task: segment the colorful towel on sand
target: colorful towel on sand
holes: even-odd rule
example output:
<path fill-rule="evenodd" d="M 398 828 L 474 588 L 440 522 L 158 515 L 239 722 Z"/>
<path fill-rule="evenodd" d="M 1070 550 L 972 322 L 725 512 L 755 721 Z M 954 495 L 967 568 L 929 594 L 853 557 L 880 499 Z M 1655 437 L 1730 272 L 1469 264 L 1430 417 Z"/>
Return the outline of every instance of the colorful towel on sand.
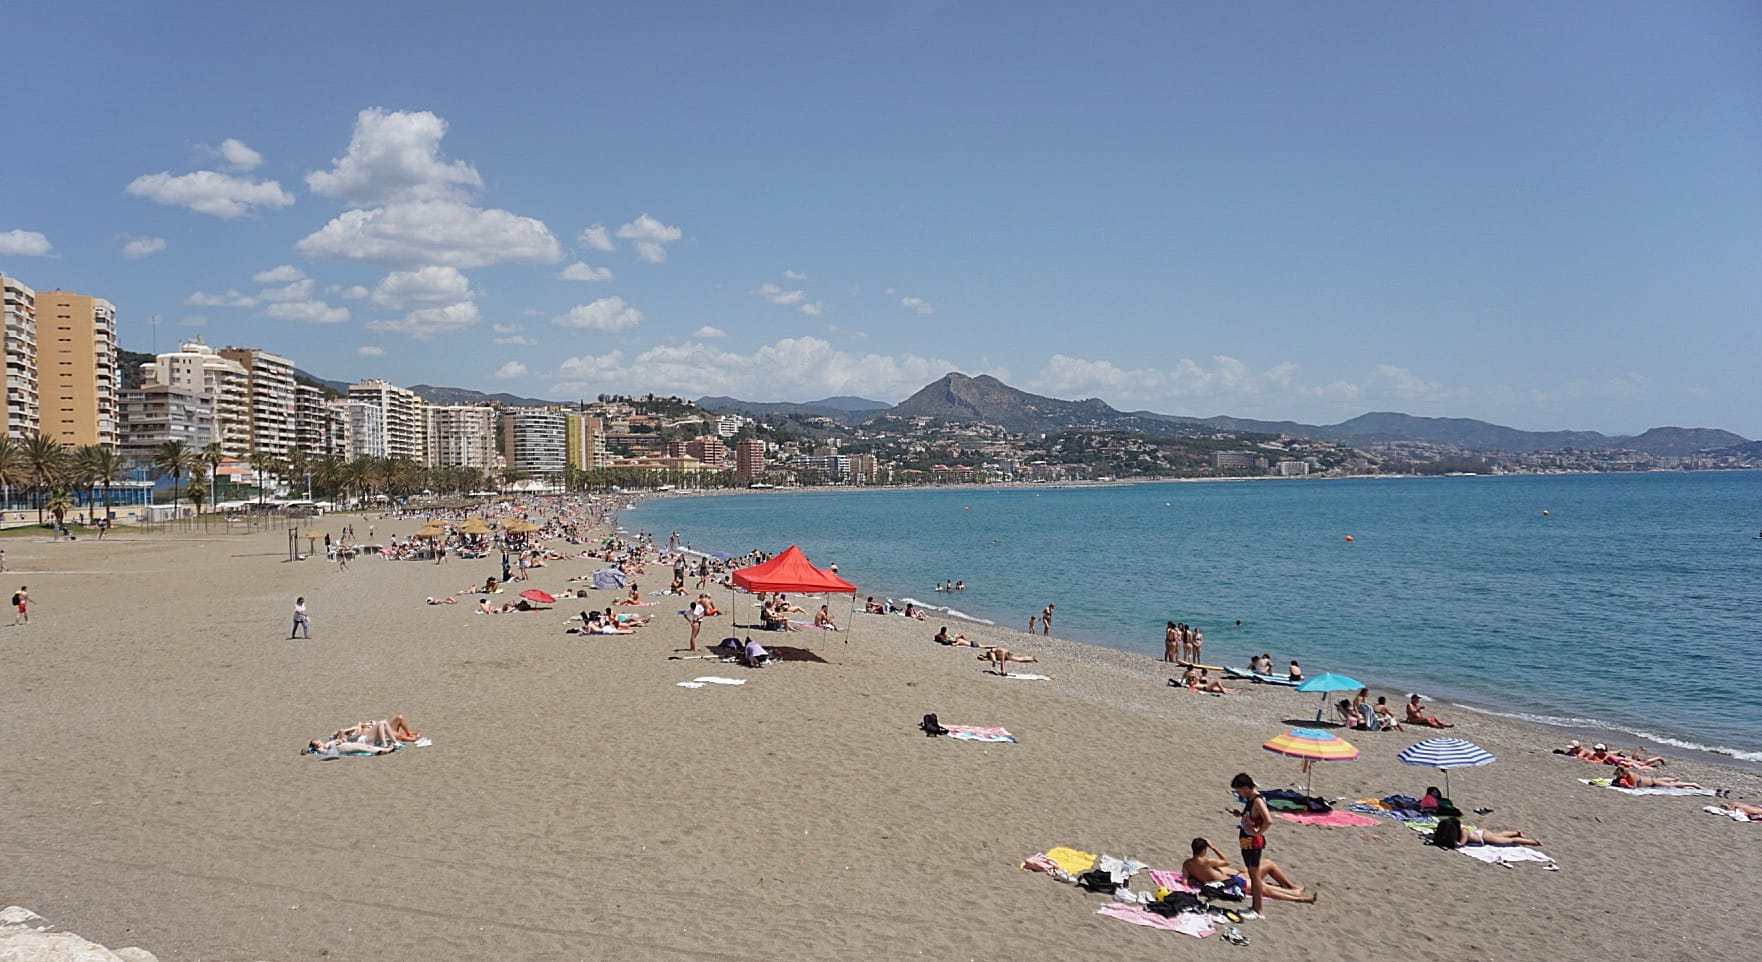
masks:
<path fill-rule="evenodd" d="M 1149 877 L 1155 887 L 1167 888 L 1173 891 L 1198 892 L 1198 888 L 1187 883 L 1182 872 L 1178 871 L 1154 870 L 1149 870 Z"/>
<path fill-rule="evenodd" d="M 1197 913 L 1183 913 L 1172 918 L 1155 914 L 1139 906 L 1110 901 L 1097 909 L 1095 913 L 1138 925 L 1166 931 L 1178 932 L 1202 939 L 1212 934 L 1215 930 L 1204 915 Z"/>
<path fill-rule="evenodd" d="M 1723 816 L 1739 822 L 1762 823 L 1762 819 L 1753 818 L 1734 808 L 1728 808 L 1716 806 L 1706 806 L 1701 810 L 1711 814 Z"/>
<path fill-rule="evenodd" d="M 1067 847 L 1059 846 L 1045 852 L 1046 857 L 1064 871 L 1075 876 L 1094 867 L 1098 857 L 1097 854 L 1084 852 Z"/>
<path fill-rule="evenodd" d="M 1306 813 L 1296 814 L 1281 812 L 1275 813 L 1277 818 L 1302 824 L 1332 827 L 1355 827 L 1379 824 L 1378 819 L 1364 815 L 1340 811 L 1324 813 Z"/>
<path fill-rule="evenodd" d="M 1533 847 L 1480 845 L 1458 847 L 1456 851 L 1480 861 L 1491 864 L 1508 864 L 1518 862 L 1537 862 L 1553 865 L 1555 860 Z"/>
<path fill-rule="evenodd" d="M 989 742 L 1005 742 L 1014 743 L 1018 740 L 1003 727 L 995 727 L 960 725 L 944 725 L 944 729 L 955 739 Z"/>
<path fill-rule="evenodd" d="M 1665 787 L 1625 788 L 1614 786 L 1610 779 L 1579 779 L 1585 784 L 1617 791 L 1630 795 L 1698 796 L 1714 796 L 1718 793 L 1713 789 L 1700 788 L 1700 789 Z"/>
<path fill-rule="evenodd" d="M 1416 812 L 1407 810 L 1390 808 L 1374 800 L 1361 800 L 1353 802 L 1349 807 L 1350 811 L 1365 815 L 1405 822 L 1423 820 L 1428 818 Z"/>
<path fill-rule="evenodd" d="M 693 688 L 702 688 L 709 684 L 737 686 L 746 684 L 746 679 L 735 679 L 712 676 L 701 676 L 691 681 L 675 683 L 680 687 Z"/>

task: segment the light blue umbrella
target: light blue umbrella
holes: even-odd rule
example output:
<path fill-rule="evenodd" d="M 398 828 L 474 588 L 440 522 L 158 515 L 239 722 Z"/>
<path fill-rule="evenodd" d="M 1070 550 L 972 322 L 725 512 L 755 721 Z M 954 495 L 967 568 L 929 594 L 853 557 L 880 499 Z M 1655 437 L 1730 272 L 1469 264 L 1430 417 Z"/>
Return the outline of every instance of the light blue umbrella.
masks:
<path fill-rule="evenodd" d="M 1357 690 L 1364 687 L 1360 682 L 1347 676 L 1331 673 L 1328 673 L 1306 680 L 1296 686 L 1298 692 L 1322 692 L 1322 700 L 1316 714 L 1316 721 L 1319 722 L 1326 705 L 1327 693 L 1346 690 Z"/>
<path fill-rule="evenodd" d="M 1441 737 L 1423 740 L 1402 751 L 1397 757 L 1402 762 L 1411 765 L 1439 768 L 1446 776 L 1445 796 L 1449 797 L 1449 769 L 1459 767 L 1479 767 L 1494 761 L 1496 757 L 1473 743 L 1459 738 Z"/>

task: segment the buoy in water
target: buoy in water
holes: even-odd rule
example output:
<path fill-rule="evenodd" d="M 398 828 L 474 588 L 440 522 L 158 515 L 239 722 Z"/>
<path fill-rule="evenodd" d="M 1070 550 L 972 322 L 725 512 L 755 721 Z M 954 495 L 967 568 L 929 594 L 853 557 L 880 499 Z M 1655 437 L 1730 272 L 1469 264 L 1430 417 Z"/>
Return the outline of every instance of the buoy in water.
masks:
<path fill-rule="evenodd" d="M 1550 515 L 1550 512 L 1545 508 L 1542 512 L 1542 516 L 1546 517 Z"/>
<path fill-rule="evenodd" d="M 1343 539 L 1347 542 L 1353 542 L 1355 537 L 1348 535 Z"/>

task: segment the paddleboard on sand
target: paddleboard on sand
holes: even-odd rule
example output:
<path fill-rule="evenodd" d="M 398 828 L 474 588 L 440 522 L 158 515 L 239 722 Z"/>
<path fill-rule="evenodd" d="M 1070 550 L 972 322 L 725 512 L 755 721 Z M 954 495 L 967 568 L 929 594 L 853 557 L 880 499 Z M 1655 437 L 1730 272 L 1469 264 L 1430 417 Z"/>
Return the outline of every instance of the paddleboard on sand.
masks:
<path fill-rule="evenodd" d="M 1227 670 L 1223 666 L 1209 665 L 1181 660 L 1174 662 L 1181 667 L 1203 669 L 1211 671 L 1223 671 Z"/>
<path fill-rule="evenodd" d="M 1230 677 L 1241 679 L 1252 680 L 1258 683 L 1292 687 L 1302 683 L 1299 681 L 1293 681 L 1287 676 L 1279 676 L 1263 674 L 1228 666 L 1223 666 L 1222 671 Z"/>

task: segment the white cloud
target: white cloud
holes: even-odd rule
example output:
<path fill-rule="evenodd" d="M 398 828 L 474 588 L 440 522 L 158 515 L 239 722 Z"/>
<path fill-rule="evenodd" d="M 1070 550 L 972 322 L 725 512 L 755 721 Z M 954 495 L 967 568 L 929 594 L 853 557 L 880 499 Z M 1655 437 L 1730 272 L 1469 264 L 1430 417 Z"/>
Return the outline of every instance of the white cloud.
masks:
<path fill-rule="evenodd" d="M 647 262 L 657 264 L 665 262 L 667 253 L 664 245 L 677 241 L 683 236 L 679 228 L 666 225 L 645 212 L 635 220 L 620 226 L 617 231 L 617 237 L 632 241 L 639 256 Z"/>
<path fill-rule="evenodd" d="M 577 305 L 566 314 L 553 317 L 552 322 L 560 326 L 611 333 L 627 330 L 637 326 L 645 320 L 645 315 L 639 310 L 626 304 L 620 297 L 612 296 L 599 299 L 584 305 Z"/>
<path fill-rule="evenodd" d="M 493 343 L 499 345 L 522 346 L 533 346 L 539 342 L 523 335 L 512 335 L 500 336 L 493 338 Z"/>
<path fill-rule="evenodd" d="M 306 278 L 306 274 L 298 268 L 291 265 L 280 265 L 274 268 L 253 274 L 253 281 L 260 284 L 287 283 L 301 280 Z"/>
<path fill-rule="evenodd" d="M 382 347 L 371 345 L 362 345 L 356 349 L 357 355 L 361 357 L 377 357 L 384 356 L 386 352 Z"/>
<path fill-rule="evenodd" d="M 167 248 L 167 242 L 164 238 L 156 237 L 141 237 L 128 240 L 120 251 L 125 258 L 134 259 L 144 258 L 163 251 Z"/>
<path fill-rule="evenodd" d="M 345 299 L 356 300 L 363 299 L 369 297 L 371 292 L 364 286 L 356 284 L 345 287 L 337 287 L 335 293 L 340 297 Z"/>
<path fill-rule="evenodd" d="M 923 315 L 929 315 L 935 313 L 935 307 L 924 299 L 914 296 L 906 296 L 900 300 L 901 305 Z"/>
<path fill-rule="evenodd" d="M 811 316 L 821 316 L 825 311 L 827 306 L 824 302 L 816 301 L 815 302 L 805 303 L 801 305 L 802 312 Z"/>
<path fill-rule="evenodd" d="M 505 262 L 539 264 L 553 263 L 561 258 L 560 244 L 542 221 L 497 209 L 482 209 L 451 201 L 415 201 L 376 209 L 346 211 L 294 245 L 297 252 L 313 258 L 396 264 L 433 264 L 469 269 Z"/>
<path fill-rule="evenodd" d="M 754 292 L 774 304 L 783 305 L 795 305 L 804 302 L 808 296 L 804 290 L 786 290 L 774 284 L 766 282 Z"/>
<path fill-rule="evenodd" d="M 526 376 L 529 372 L 527 368 L 523 363 L 516 361 L 508 361 L 494 372 L 493 377 L 500 379 L 512 379 Z"/>
<path fill-rule="evenodd" d="M 15 256 L 49 256 L 53 250 L 52 245 L 45 235 L 39 232 L 16 229 L 0 233 L 0 255 Z"/>
<path fill-rule="evenodd" d="M 227 169 L 236 172 L 248 172 L 261 165 L 263 159 L 261 154 L 235 138 L 228 138 L 221 143 L 217 151 Z"/>
<path fill-rule="evenodd" d="M 352 206 L 369 206 L 409 200 L 463 200 L 483 184 L 480 175 L 470 164 L 463 161 L 446 162 L 440 155 L 440 142 L 447 130 L 447 123 L 433 112 L 388 112 L 378 108 L 367 108 L 358 113 L 351 140 L 343 156 L 334 160 L 331 170 L 310 172 L 305 180 L 314 193 L 347 201 Z"/>
<path fill-rule="evenodd" d="M 412 271 L 393 271 L 380 281 L 371 295 L 371 302 L 378 307 L 393 310 L 400 310 L 410 307 L 445 304 L 474 299 L 474 293 L 470 290 L 468 278 L 455 268 L 448 266 L 428 266 Z"/>
<path fill-rule="evenodd" d="M 583 262 L 578 261 L 571 264 L 558 273 L 557 277 L 561 280 L 591 282 L 608 281 L 614 278 L 613 272 L 607 268 L 590 266 Z"/>
<path fill-rule="evenodd" d="M 902 397 L 960 366 L 946 360 L 912 355 L 854 354 L 837 349 L 821 338 L 806 337 L 780 340 L 747 353 L 728 352 L 693 340 L 677 346 L 653 346 L 626 361 L 621 352 L 568 358 L 559 365 L 558 374 L 565 380 L 551 389 L 559 395 L 592 393 L 607 390 L 699 394 L 728 394 L 756 399 L 853 394 L 885 398 Z"/>
<path fill-rule="evenodd" d="M 702 339 L 709 339 L 725 337 L 727 332 L 713 326 L 707 325 L 701 327 L 693 333 L 692 337 Z"/>
<path fill-rule="evenodd" d="M 258 293 L 258 300 L 265 302 L 286 302 L 311 300 L 314 292 L 314 281 L 309 278 L 293 282 L 278 288 L 265 288 Z"/>
<path fill-rule="evenodd" d="M 256 207 L 283 208 L 294 204 L 294 196 L 283 190 L 277 181 L 256 181 L 213 171 L 200 170 L 175 176 L 165 172 L 139 176 L 127 186 L 126 192 L 169 206 L 179 206 L 224 219 L 238 218 Z"/>
<path fill-rule="evenodd" d="M 1205 362 L 1182 358 L 1167 369 L 1121 367 L 1112 362 L 1054 354 L 1040 372 L 1023 385 L 1026 389 L 1056 397 L 1099 397 L 1113 405 L 1127 409 L 1146 408 L 1164 413 L 1206 416 L 1223 412 L 1240 416 L 1275 415 L 1296 399 L 1318 402 L 1341 412 L 1350 406 L 1466 397 L 1468 392 L 1425 381 L 1404 368 L 1385 364 L 1375 366 L 1369 375 L 1357 380 L 1339 378 L 1323 383 L 1304 382 L 1298 364 L 1287 361 L 1256 369 L 1236 358 L 1219 354 Z"/>
<path fill-rule="evenodd" d="M 438 335 L 452 332 L 474 324 L 481 318 L 476 304 L 468 300 L 443 306 L 424 308 L 408 312 L 402 319 L 369 321 L 365 326 L 369 330 L 401 334 L 420 340 L 427 340 Z"/>
<path fill-rule="evenodd" d="M 579 238 L 581 243 L 596 251 L 609 252 L 615 250 L 616 246 L 607 229 L 603 225 L 595 224 L 583 230 Z"/>
<path fill-rule="evenodd" d="M 269 304 L 264 311 L 265 316 L 278 320 L 325 325 L 343 323 L 350 319 L 349 309 L 342 307 L 332 307 L 322 300 L 288 300 Z"/>
<path fill-rule="evenodd" d="M 1450 392 L 1441 384 L 1425 380 L 1407 368 L 1386 364 L 1378 364 L 1373 371 L 1374 377 L 1383 383 L 1397 397 L 1405 399 L 1441 399 L 1449 396 Z"/>
<path fill-rule="evenodd" d="M 783 271 L 783 276 L 787 279 L 794 281 L 805 281 L 809 279 L 806 274 L 796 271 L 787 269 Z"/>
<path fill-rule="evenodd" d="M 179 324 L 181 326 L 196 328 L 206 327 L 208 320 L 206 317 L 199 315 L 187 315 L 180 319 Z"/>
<path fill-rule="evenodd" d="M 523 329 L 522 325 L 501 323 L 494 323 L 492 326 L 492 331 L 497 334 L 510 334 L 515 333 Z"/>
<path fill-rule="evenodd" d="M 228 289 L 224 294 L 210 294 L 198 291 L 191 294 L 185 300 L 185 304 L 192 306 L 207 307 L 223 307 L 246 308 L 256 306 L 257 298 L 245 295 L 235 289 Z"/>

